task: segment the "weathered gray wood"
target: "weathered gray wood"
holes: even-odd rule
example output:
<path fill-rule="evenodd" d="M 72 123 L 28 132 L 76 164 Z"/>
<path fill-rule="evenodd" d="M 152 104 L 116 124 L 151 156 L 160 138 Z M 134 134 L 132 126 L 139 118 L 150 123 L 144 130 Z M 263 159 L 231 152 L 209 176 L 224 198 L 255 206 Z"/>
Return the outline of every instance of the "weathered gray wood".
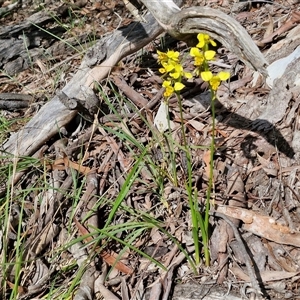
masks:
<path fill-rule="evenodd" d="M 87 100 L 82 87 L 93 87 L 94 82 L 100 81 L 107 76 L 112 67 L 116 64 L 124 57 L 138 50 L 147 44 L 165 30 L 180 39 L 185 39 L 201 31 L 206 31 L 214 37 L 222 42 L 232 51 L 238 54 L 245 62 L 249 62 L 253 67 L 263 73 L 265 73 L 265 68 L 266 63 L 262 55 L 246 32 L 238 23 L 228 16 L 218 11 L 204 7 L 186 9 L 181 11 L 171 0 L 155 1 L 146 1 L 140 1 L 154 14 L 155 18 L 150 14 L 145 17 L 147 23 L 133 23 L 126 28 L 118 30 L 104 37 L 93 47 L 89 50 L 77 72 L 71 80 L 63 89 L 64 94 L 71 99 L 75 98 L 82 102 Z M 12 136 L 4 145 L 4 150 L 17 155 L 30 155 L 38 150 L 39 147 L 55 134 L 57 133 L 60 127 L 65 125 L 76 115 L 77 111 L 69 109 L 63 105 L 56 95 L 52 100 L 48 102 L 32 120 L 20 131 Z M 180 4 L 182 0 L 177 0 L 174 2 Z M 156 17 L 159 21 L 160 25 L 155 21 Z M 165 14 L 164 18 L 160 17 Z"/>
<path fill-rule="evenodd" d="M 50 14 L 45 11 L 41 11 L 32 15 L 28 18 L 21 22 L 16 25 L 1 26 L 0 31 L 0 39 L 12 37 L 14 36 L 17 37 L 18 35 L 22 35 L 24 30 L 28 30 L 30 28 L 34 28 L 34 24 L 42 26 L 41 25 L 52 20 L 53 22 L 53 15 Z"/>
<path fill-rule="evenodd" d="M 81 44 L 87 40 L 87 34 L 70 38 L 64 41 L 60 41 L 55 37 L 61 37 L 65 30 L 64 28 L 58 25 L 57 26 L 53 26 L 45 32 L 41 29 L 48 23 L 53 23 L 54 18 L 58 18 L 67 11 L 68 7 L 67 5 L 63 5 L 50 12 L 43 11 L 35 13 L 25 20 L 15 25 L 9 25 L 0 27 L 0 69 L 4 70 L 7 74 L 12 76 L 28 68 L 38 59 L 43 59 L 47 56 L 54 57 L 68 52 Z"/>
<path fill-rule="evenodd" d="M 126 28 L 118 30 L 104 37 L 89 50 L 83 60 L 77 72 L 68 84 L 61 90 L 70 98 L 74 98 L 85 101 L 86 99 L 81 86 L 91 87 L 93 83 L 101 80 L 106 77 L 113 66 L 124 57 L 140 49 L 151 41 L 161 33 L 163 32 L 163 28 L 159 26 L 151 14 L 145 16 L 147 23 L 133 23 Z M 24 155 L 29 156 L 36 151 L 48 140 L 59 131 L 59 128 L 69 123 L 72 118 L 77 114 L 77 110 L 70 110 L 55 96 L 52 100 L 45 104 L 42 108 L 25 126 L 22 130 L 12 135 L 8 141 L 3 146 L 3 150 L 9 153 L 12 153 L 18 156 Z M 178 4 L 182 1 L 178 0 Z"/>
<path fill-rule="evenodd" d="M 267 76 L 266 68 L 268 64 L 264 57 L 245 29 L 236 20 L 222 12 L 208 7 L 193 7 L 181 10 L 176 6 L 174 2 L 170 0 L 153 1 L 149 0 L 140 0 L 154 16 L 163 28 L 172 36 L 179 40 L 189 41 L 194 39 L 195 34 L 202 32 L 207 33 L 215 39 L 221 42 L 229 50 L 234 53 L 246 64 L 263 74 Z"/>
<path fill-rule="evenodd" d="M 153 1 L 151 0 L 140 0 L 147 8 L 152 14 L 161 26 L 167 31 L 171 30 L 173 28 L 168 27 L 169 24 L 174 15 L 181 11 L 180 7 L 176 4 L 176 1 L 168 0 Z"/>
<path fill-rule="evenodd" d="M 210 285 L 206 284 L 192 283 L 187 283 L 185 284 L 175 285 L 174 291 L 173 295 L 172 300 L 196 300 L 200 299 L 207 300 L 242 300 L 243 298 L 232 292 L 228 291 L 228 288 L 214 284 Z"/>

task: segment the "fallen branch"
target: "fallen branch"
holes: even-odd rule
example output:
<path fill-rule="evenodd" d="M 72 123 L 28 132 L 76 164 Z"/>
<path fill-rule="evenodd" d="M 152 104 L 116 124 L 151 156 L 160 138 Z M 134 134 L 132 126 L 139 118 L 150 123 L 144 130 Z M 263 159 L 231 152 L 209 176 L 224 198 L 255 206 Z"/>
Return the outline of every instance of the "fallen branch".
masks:
<path fill-rule="evenodd" d="M 159 23 L 170 35 L 179 40 L 182 40 L 187 42 L 195 40 L 195 35 L 200 32 L 205 32 L 223 44 L 229 50 L 240 58 L 243 62 L 266 76 L 267 74 L 265 69 L 268 65 L 263 55 L 245 29 L 241 26 L 239 22 L 222 12 L 208 7 L 193 7 L 181 10 L 173 1 L 167 0 L 154 1 L 144 0 L 140 0 L 154 16 Z"/>
<path fill-rule="evenodd" d="M 163 32 L 163 28 L 159 26 L 152 15 L 148 14 L 145 18 L 148 23 L 139 23 L 135 22 L 131 24 L 126 28 L 117 30 L 111 34 L 106 36 L 98 42 L 88 51 L 81 64 L 77 72 L 68 84 L 62 90 L 63 94 L 70 99 L 74 99 L 83 103 L 88 101 L 86 96 L 85 89 L 93 85 L 94 82 L 98 82 L 106 77 L 109 73 L 112 67 L 117 64 L 120 60 L 128 55 L 137 51 L 146 45 Z M 77 110 L 70 110 L 59 98 L 59 94 L 43 106 L 39 112 L 18 132 L 11 135 L 10 139 L 3 145 L 3 150 L 18 156 L 30 156 L 35 152 L 46 142 L 53 136 L 59 132 L 60 128 L 64 126 L 70 122 L 78 112 Z M 90 106 L 87 102 L 85 107 Z"/>
<path fill-rule="evenodd" d="M 63 88 L 61 93 L 46 104 L 42 108 L 23 129 L 14 134 L 10 138 L 3 146 L 3 150 L 16 156 L 30 156 L 35 152 L 64 126 L 70 122 L 77 113 L 77 108 L 83 106 L 88 109 L 91 105 L 95 108 L 94 97 L 87 96 L 86 90 L 93 88 L 94 82 L 98 82 L 106 77 L 113 66 L 126 56 L 137 51 L 146 45 L 165 30 L 173 36 L 182 40 L 187 40 L 200 31 L 207 32 L 214 38 L 222 42 L 231 51 L 235 53 L 246 63 L 265 74 L 266 61 L 247 33 L 237 21 L 219 11 L 203 7 L 196 7 L 182 10 L 171 0 L 153 1 L 142 0 L 144 4 L 153 15 L 148 14 L 145 18 L 147 23 L 136 22 L 123 29 L 118 30 L 102 39 L 88 51 L 76 74 L 67 85 Z M 66 96 L 67 102 L 73 103 L 77 101 L 79 105 L 74 105 L 75 109 L 71 110 L 63 103 L 59 97 L 62 93 Z M 183 1 L 175 0 L 178 5 Z"/>

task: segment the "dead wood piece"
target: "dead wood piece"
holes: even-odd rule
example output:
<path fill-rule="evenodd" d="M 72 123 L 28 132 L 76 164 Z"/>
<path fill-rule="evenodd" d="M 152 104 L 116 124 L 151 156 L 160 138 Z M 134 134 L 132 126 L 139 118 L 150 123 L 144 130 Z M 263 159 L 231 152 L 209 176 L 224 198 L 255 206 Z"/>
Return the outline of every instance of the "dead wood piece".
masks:
<path fill-rule="evenodd" d="M 90 117 L 90 115 L 84 104 L 84 101 L 79 100 L 81 99 L 74 98 L 70 98 L 62 91 L 58 93 L 57 92 L 57 96 L 62 103 L 70 110 L 76 110 L 76 111 L 81 113 L 86 118 L 90 121 L 92 121 L 92 119 Z"/>
<path fill-rule="evenodd" d="M 261 131 L 268 131 L 273 128 L 273 126 L 281 121 L 284 117 L 288 111 L 288 107 L 294 105 L 291 105 L 291 101 L 295 101 L 298 99 L 293 99 L 293 96 L 297 95 L 297 90 L 299 89 L 298 76 L 300 68 L 300 57 L 287 66 L 285 73 L 279 78 L 274 81 L 274 86 L 270 93 L 268 97 L 267 105 L 264 111 L 252 124 L 252 128 Z M 285 126 L 289 126 L 291 124 L 285 124 Z M 273 108 L 276 107 L 276 109 Z"/>
<path fill-rule="evenodd" d="M 234 207 L 224 206 L 219 205 L 217 211 L 229 217 L 237 218 L 244 222 L 242 228 L 247 231 L 259 236 L 263 237 L 271 241 L 273 241 L 279 244 L 290 245 L 297 247 L 300 247 L 300 233 L 298 232 L 292 233 L 289 227 L 276 222 L 274 218 L 256 213 L 256 212 L 238 207 Z"/>
<path fill-rule="evenodd" d="M 39 11 L 31 15 L 23 21 L 17 24 L 10 25 L 6 26 L 1 26 L 0 31 L 0 39 L 4 38 L 15 37 L 20 35 L 21 36 L 31 28 L 36 28 L 36 25 L 41 26 L 48 22 L 52 22 L 55 18 L 62 15 L 66 13 L 70 7 L 75 5 L 68 2 L 68 4 L 63 4 L 58 6 L 52 11 L 47 10 Z M 23 2 L 19 0 L 15 2 L 19 4 Z M 78 1 L 75 6 L 81 6 Z"/>
<path fill-rule="evenodd" d="M 221 11 L 205 7 L 192 7 L 187 9 L 181 10 L 176 6 L 174 2 L 168 0 L 158 1 L 140 0 L 154 16 L 164 29 L 171 35 L 179 40 L 191 41 L 198 32 L 205 32 L 209 34 L 228 48 L 232 52 L 236 54 L 243 62 L 266 76 L 267 74 L 266 68 L 268 64 L 264 57 L 245 29 L 235 20 Z"/>
<path fill-rule="evenodd" d="M 175 286 L 173 294 L 172 300 L 200 300 L 198 299 L 207 300 L 240 300 L 246 299 L 231 292 L 227 291 L 227 289 L 221 286 L 215 285 L 214 286 L 208 285 L 202 285 L 198 283 L 188 283 L 184 284 L 179 284 Z"/>
<path fill-rule="evenodd" d="M 0 39 L 0 68 L 10 75 L 14 75 L 28 68 L 39 59 L 43 60 L 47 57 L 56 57 L 64 55 L 71 51 L 74 51 L 80 44 L 85 43 L 88 38 L 86 33 L 79 36 L 69 38 L 62 41 L 55 41 L 55 39 L 52 35 L 42 31 L 32 29 L 32 32 L 18 38 L 12 37 L 8 39 Z M 57 35 L 65 30 L 56 26 L 55 31 Z M 45 50 L 40 44 L 53 44 Z M 70 57 L 66 58 L 70 60 Z"/>
<path fill-rule="evenodd" d="M 148 103 L 148 101 L 142 96 L 127 84 L 125 80 L 122 77 L 118 76 L 113 76 L 113 80 L 118 87 L 118 88 L 122 90 L 127 97 L 132 100 L 133 103 L 139 108 L 144 108 Z"/>
<path fill-rule="evenodd" d="M 81 87 L 84 86 L 88 87 L 94 83 L 105 78 L 113 66 L 122 58 L 140 49 L 164 31 L 149 13 L 146 17 L 147 23 L 134 23 L 123 29 L 118 30 L 100 40 L 87 54 L 77 72 L 63 90 L 67 97 L 85 101 L 85 96 Z M 55 96 L 52 100 L 45 104 L 39 112 L 28 123 L 23 129 L 11 136 L 4 146 L 4 150 L 10 153 L 14 153 L 17 155 L 30 155 L 36 151 L 48 140 L 59 131 L 59 128 L 69 123 L 72 118 L 77 114 L 77 110 L 70 110 Z M 90 53 L 98 55 L 92 58 Z M 94 64 L 100 64 L 95 67 L 91 68 Z M 96 53 L 102 53 L 100 56 Z"/>
<path fill-rule="evenodd" d="M 62 91 L 70 98 L 75 98 L 84 101 L 85 97 L 80 86 L 90 87 L 93 83 L 101 80 L 106 77 L 112 67 L 122 58 L 138 50 L 150 42 L 158 35 L 163 32 L 163 28 L 161 28 L 152 16 L 148 14 L 146 17 L 147 23 L 134 23 L 124 29 L 120 29 L 112 34 L 105 37 L 96 44 L 92 49 L 96 49 L 95 53 L 102 53 L 100 58 L 90 59 L 89 54 L 84 59 L 78 71 L 72 79 L 65 87 Z M 249 37 L 246 31 L 240 29 L 235 21 L 228 16 L 217 11 L 205 8 L 184 9 L 185 13 L 180 12 L 174 16 L 172 14 L 172 23 L 167 29 L 173 33 L 176 37 L 185 37 L 198 31 L 213 28 L 220 22 L 223 25 L 216 28 L 220 33 L 220 39 L 226 45 L 238 48 L 240 56 L 246 60 L 250 59 L 252 65 L 263 73 L 265 62 L 261 54 L 253 42 L 249 44 Z M 4 150 L 17 155 L 31 155 L 43 144 L 56 133 L 60 127 L 65 125 L 76 115 L 76 111 L 71 111 L 64 106 L 56 95 L 51 101 L 47 103 L 33 119 L 26 125 L 24 129 L 13 135 L 4 145 Z M 201 25 L 197 25 L 196 29 L 192 30 L 189 24 L 184 24 L 186 20 L 190 20 L 195 25 L 199 21 Z M 206 22 L 196 18 L 199 14 L 206 20 L 215 20 L 213 24 L 209 23 L 208 27 Z M 213 33 L 213 37 L 219 36 L 217 31 Z M 230 34 L 235 38 L 228 42 Z M 99 64 L 95 67 L 91 68 L 94 63 Z M 173 1 L 173 6 L 178 11 Z M 175 3 L 182 3 L 179 0 Z M 164 13 L 169 14 L 169 10 Z M 183 31 L 178 27 L 182 27 Z M 155 2 L 149 1 L 154 4 Z"/>
<path fill-rule="evenodd" d="M 52 100 L 42 107 L 38 114 L 30 120 L 24 128 L 18 132 L 11 135 L 10 139 L 4 145 L 4 149 L 8 152 L 13 154 L 17 156 L 22 155 L 31 155 L 35 152 L 48 140 L 55 134 L 59 132 L 59 128 L 64 125 L 69 123 L 73 117 L 77 114 L 77 111 L 71 111 L 66 108 L 59 100 L 56 95 Z"/>
<path fill-rule="evenodd" d="M 10 75 L 14 75 L 31 66 L 38 59 L 45 59 L 45 57 L 55 57 L 64 54 L 71 49 L 73 52 L 75 48 L 88 40 L 87 33 L 74 37 L 69 38 L 63 41 L 57 41 L 54 36 L 61 36 L 65 29 L 59 25 L 45 31 L 42 30 L 38 27 L 43 27 L 47 23 L 53 22 L 55 17 L 59 17 L 67 11 L 68 7 L 67 5 L 62 5 L 55 10 L 48 12 L 44 11 L 36 13 L 32 15 L 24 21 L 16 25 L 2 26 L 0 29 L 0 68 Z"/>
<path fill-rule="evenodd" d="M 171 35 L 179 39 L 186 40 L 191 38 L 191 36 L 201 31 L 206 32 L 225 46 L 232 52 L 236 54 L 243 62 L 266 76 L 267 76 L 266 68 L 268 64 L 264 57 L 247 32 L 238 22 L 229 16 L 217 10 L 206 7 L 195 7 L 186 9 L 178 13 L 172 18 L 169 26 L 172 28 L 169 32 Z"/>
<path fill-rule="evenodd" d="M 262 294 L 263 294 L 256 275 L 254 270 L 252 266 L 252 262 L 247 251 L 239 233 L 239 232 L 234 223 L 225 215 L 221 213 L 217 212 L 213 212 L 212 214 L 223 219 L 226 223 L 230 225 L 233 231 L 234 235 L 240 246 L 243 250 L 244 262 L 245 263 L 252 286 L 254 288 L 256 295 L 260 298 Z"/>
<path fill-rule="evenodd" d="M 25 108 L 28 107 L 30 102 L 32 101 L 33 97 L 29 96 L 31 95 L 12 93 L 0 93 L 0 109 L 8 110 L 12 110 Z"/>
<path fill-rule="evenodd" d="M 29 102 L 27 101 L 18 101 L 8 100 L 10 101 L 4 100 L 0 100 L 0 109 L 7 110 L 14 110 L 18 109 L 27 108 L 29 106 Z"/>
<path fill-rule="evenodd" d="M 25 94 L 13 93 L 0 93 L 0 100 L 9 100 L 24 101 L 28 101 L 28 102 L 33 100 L 33 97 L 29 95 Z"/>

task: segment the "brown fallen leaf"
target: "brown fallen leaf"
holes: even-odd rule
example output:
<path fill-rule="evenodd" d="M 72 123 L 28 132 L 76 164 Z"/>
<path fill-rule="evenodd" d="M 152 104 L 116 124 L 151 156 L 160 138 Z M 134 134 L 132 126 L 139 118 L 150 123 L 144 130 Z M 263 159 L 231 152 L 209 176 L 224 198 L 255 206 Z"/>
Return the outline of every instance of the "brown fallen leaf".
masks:
<path fill-rule="evenodd" d="M 25 287 L 19 286 L 18 287 L 18 293 L 20 296 L 26 294 L 27 290 Z M 15 284 L 7 280 L 6 283 L 7 281 L 8 286 L 12 289 L 14 288 Z"/>
<path fill-rule="evenodd" d="M 267 175 L 270 175 L 276 177 L 278 174 L 278 170 L 279 170 L 278 166 L 277 166 L 271 161 L 264 158 L 257 153 L 256 155 L 258 160 L 262 166 L 263 170 L 265 171 Z"/>
<path fill-rule="evenodd" d="M 112 252 L 108 252 L 104 250 L 103 249 L 102 251 L 98 245 L 95 249 L 106 263 L 115 268 L 119 271 L 124 273 L 130 275 L 134 272 L 131 268 L 127 266 L 123 263 L 118 260 L 118 256 L 116 253 Z M 90 236 L 90 232 L 74 217 L 74 221 L 79 231 L 82 236 L 87 235 L 87 237 L 83 240 L 87 243 L 93 242 L 93 238 Z"/>
<path fill-rule="evenodd" d="M 107 134 L 103 128 L 101 127 L 98 128 L 98 129 L 103 136 L 105 136 L 107 141 L 110 145 L 111 149 L 112 149 L 117 157 L 120 164 L 122 168 L 125 172 L 128 172 L 130 170 L 133 161 L 132 158 L 127 158 L 124 154 L 120 147 L 115 140 L 115 139 L 107 135 Z"/>
<path fill-rule="evenodd" d="M 260 272 L 260 275 L 263 283 L 264 282 L 273 281 L 287 279 L 295 276 L 300 273 L 298 272 L 276 271 L 273 271 L 267 270 L 269 271 L 264 271 Z M 248 275 L 243 272 L 240 268 L 236 267 L 233 267 L 229 270 L 236 276 L 240 278 L 245 281 L 250 281 L 250 279 Z"/>
<path fill-rule="evenodd" d="M 86 175 L 91 172 L 96 170 L 85 166 L 83 166 L 77 163 L 73 162 L 66 157 L 63 158 L 57 159 L 56 159 L 53 164 L 49 163 L 46 164 L 47 168 L 47 169 L 54 170 L 65 170 L 66 168 L 70 168 L 76 170 L 80 173 Z"/>
<path fill-rule="evenodd" d="M 271 217 L 259 214 L 253 211 L 245 209 L 238 207 L 232 207 L 219 205 L 217 211 L 227 216 L 235 218 L 240 220 L 244 222 L 243 229 L 257 235 L 280 244 L 291 245 L 298 247 L 300 247 L 300 232 L 292 233 L 289 227 L 278 223 Z"/>
<path fill-rule="evenodd" d="M 204 150 L 203 158 L 202 158 L 205 164 L 205 168 L 204 166 L 206 176 L 208 177 L 206 178 L 210 178 L 210 166 L 211 152 L 210 150 L 206 150 L 205 152 Z"/>
<path fill-rule="evenodd" d="M 268 36 L 259 41 L 256 41 L 257 45 L 262 47 L 263 46 L 268 43 L 271 43 L 274 39 L 278 37 L 282 34 L 288 31 L 293 28 L 298 24 L 300 23 L 300 13 L 297 11 L 293 11 L 289 20 L 275 31 Z"/>

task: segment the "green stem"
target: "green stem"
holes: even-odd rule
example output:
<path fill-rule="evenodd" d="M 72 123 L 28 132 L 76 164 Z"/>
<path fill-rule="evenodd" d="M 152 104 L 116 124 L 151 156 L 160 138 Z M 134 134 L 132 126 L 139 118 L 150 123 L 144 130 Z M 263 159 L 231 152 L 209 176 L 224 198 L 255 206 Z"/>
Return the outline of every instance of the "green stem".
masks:
<path fill-rule="evenodd" d="M 211 89 L 212 97 L 211 105 L 212 119 L 212 132 L 211 136 L 210 157 L 210 173 L 208 187 L 207 194 L 207 198 L 205 212 L 205 221 L 204 219 L 205 234 L 203 237 L 204 253 L 206 265 L 209 266 L 210 264 L 209 242 L 208 236 L 209 220 L 209 213 L 210 207 L 211 195 L 213 188 L 213 170 L 214 164 L 215 142 L 215 100 L 216 98 L 215 91 Z"/>
<path fill-rule="evenodd" d="M 200 265 L 200 254 L 199 231 L 199 224 L 198 213 L 199 215 L 198 200 L 197 193 L 193 191 L 192 184 L 192 162 L 190 150 L 189 145 L 187 141 L 185 130 L 183 113 L 181 97 L 180 97 L 179 93 L 176 93 L 179 105 L 180 116 L 181 124 L 181 128 L 183 143 L 183 147 L 186 154 L 187 164 L 187 171 L 188 169 L 186 188 L 188 196 L 189 204 L 191 212 L 192 226 L 192 233 L 195 249 L 195 261 L 196 265 Z"/>
<path fill-rule="evenodd" d="M 170 144 L 167 137 L 165 137 L 166 139 L 167 145 L 169 149 L 170 147 L 170 155 L 172 156 L 171 159 L 172 168 L 173 176 L 173 182 L 174 186 L 178 187 L 178 181 L 176 167 L 176 155 L 174 150 L 174 146 L 172 140 L 171 141 L 172 136 L 172 132 L 170 124 L 169 109 L 169 101 L 167 101 L 167 105 L 168 117 L 167 116 L 168 123 L 168 127 L 169 137 L 171 142 Z"/>

